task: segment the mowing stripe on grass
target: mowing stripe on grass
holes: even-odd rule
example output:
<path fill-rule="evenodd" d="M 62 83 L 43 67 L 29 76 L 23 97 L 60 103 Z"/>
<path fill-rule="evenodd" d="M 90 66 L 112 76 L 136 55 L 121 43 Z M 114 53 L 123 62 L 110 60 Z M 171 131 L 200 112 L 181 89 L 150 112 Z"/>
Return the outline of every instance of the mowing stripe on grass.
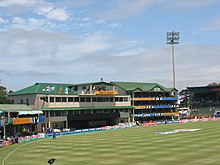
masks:
<path fill-rule="evenodd" d="M 20 145 L 12 151 L 3 159 L 2 164 L 2 165 L 6 165 L 4 163 L 7 158 L 11 155 L 17 150 L 21 147 L 28 144 L 35 142 L 37 141 L 30 141 L 32 142 L 24 143 Z"/>

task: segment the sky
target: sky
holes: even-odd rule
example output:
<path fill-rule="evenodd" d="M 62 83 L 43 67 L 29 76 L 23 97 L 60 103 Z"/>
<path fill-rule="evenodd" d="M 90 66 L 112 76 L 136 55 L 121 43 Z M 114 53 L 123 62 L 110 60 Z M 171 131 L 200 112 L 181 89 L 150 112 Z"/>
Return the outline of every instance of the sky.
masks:
<path fill-rule="evenodd" d="M 106 82 L 116 81 L 158 83 L 166 87 L 173 87 L 172 54 L 171 45 L 166 44 L 166 32 L 180 32 L 179 44 L 174 45 L 176 72 L 176 86 L 179 91 L 187 87 L 200 86 L 205 86 L 214 82 L 220 83 L 220 12 L 219 8 L 220 4 L 220 0 L 108 0 L 0 0 L 0 83 L 8 89 L 15 91 L 32 85 L 36 83 L 69 83 L 73 84 L 80 83 L 101 81 L 101 77 Z"/>

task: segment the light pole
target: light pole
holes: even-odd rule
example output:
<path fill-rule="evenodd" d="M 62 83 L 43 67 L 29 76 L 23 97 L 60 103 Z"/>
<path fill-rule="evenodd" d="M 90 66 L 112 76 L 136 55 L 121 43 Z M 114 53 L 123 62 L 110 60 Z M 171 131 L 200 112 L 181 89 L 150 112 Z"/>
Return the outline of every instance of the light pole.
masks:
<path fill-rule="evenodd" d="M 179 38 L 180 38 L 179 36 L 180 32 L 176 32 L 172 31 L 174 32 L 167 32 L 167 36 L 166 37 L 167 41 L 166 42 L 167 44 L 171 44 L 172 46 L 172 57 L 173 73 L 173 88 L 176 88 L 176 77 L 175 73 L 176 75 L 175 70 L 175 61 L 174 48 L 174 44 L 179 44 Z"/>

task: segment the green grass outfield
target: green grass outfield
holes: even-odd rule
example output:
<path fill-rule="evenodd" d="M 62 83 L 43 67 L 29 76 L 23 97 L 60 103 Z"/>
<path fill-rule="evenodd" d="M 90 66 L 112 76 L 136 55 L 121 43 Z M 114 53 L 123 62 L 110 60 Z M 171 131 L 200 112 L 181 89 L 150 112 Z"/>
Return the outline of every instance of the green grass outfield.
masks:
<path fill-rule="evenodd" d="M 28 143 L 17 144 L 0 149 L 0 157 L 1 165 L 46 165 L 49 158 L 56 158 L 54 165 L 163 165 L 182 165 L 215 165 L 220 164 L 220 121 L 208 121 L 206 122 L 201 122 L 177 124 L 160 125 L 152 127 L 126 128 L 128 129 L 113 130 L 65 136 L 59 137 L 55 140 L 51 138 L 35 141 Z M 155 134 L 155 132 L 167 131 L 171 131 L 177 129 L 202 129 L 194 132 L 184 132 L 172 134 L 164 134 L 166 135 Z"/>

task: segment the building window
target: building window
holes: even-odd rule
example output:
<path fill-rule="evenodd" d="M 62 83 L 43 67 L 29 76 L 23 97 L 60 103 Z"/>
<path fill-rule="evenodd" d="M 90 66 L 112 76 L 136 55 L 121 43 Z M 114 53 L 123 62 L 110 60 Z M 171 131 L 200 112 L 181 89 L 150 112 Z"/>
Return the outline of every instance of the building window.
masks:
<path fill-rule="evenodd" d="M 91 102 L 91 97 L 86 97 L 86 102 Z"/>
<path fill-rule="evenodd" d="M 110 97 L 110 102 L 114 102 L 114 101 L 113 97 Z"/>
<path fill-rule="evenodd" d="M 91 110 L 85 110 L 85 114 L 91 114 Z"/>
<path fill-rule="evenodd" d="M 53 103 L 54 101 L 54 97 L 50 97 L 50 102 Z"/>
<path fill-rule="evenodd" d="M 110 102 L 110 98 L 108 97 L 106 97 L 105 100 L 106 102 Z"/>
<path fill-rule="evenodd" d="M 66 111 L 61 111 L 62 115 L 63 116 L 67 116 L 68 112 Z"/>
<path fill-rule="evenodd" d="M 45 102 L 48 102 L 48 97 L 40 97 L 40 101 L 41 100 Z"/>
<path fill-rule="evenodd" d="M 56 111 L 54 112 L 56 117 L 62 116 L 62 112 L 60 111 Z"/>
<path fill-rule="evenodd" d="M 123 97 L 116 97 L 115 100 L 117 102 L 123 102 Z"/>
<path fill-rule="evenodd" d="M 21 100 L 20 98 L 20 104 L 23 104 L 24 103 L 22 98 Z"/>
<path fill-rule="evenodd" d="M 105 102 L 105 98 L 103 97 L 98 97 L 98 102 Z"/>
<path fill-rule="evenodd" d="M 62 102 L 67 102 L 67 97 L 62 97 Z"/>
<path fill-rule="evenodd" d="M 74 111 L 75 116 L 76 115 L 79 115 L 81 113 L 79 112 L 81 111 L 78 110 Z"/>
<path fill-rule="evenodd" d="M 97 102 L 97 97 L 93 97 L 92 100 L 93 102 Z"/>
<path fill-rule="evenodd" d="M 79 102 L 79 97 L 75 97 L 74 100 L 75 98 L 75 102 Z"/>
<path fill-rule="evenodd" d="M 85 97 L 81 97 L 80 100 L 80 102 L 85 102 Z"/>
<path fill-rule="evenodd" d="M 73 97 L 68 97 L 68 102 L 73 102 L 74 98 L 73 100 Z"/>
<path fill-rule="evenodd" d="M 57 97 L 55 98 L 56 102 L 61 102 L 61 97 Z"/>
<path fill-rule="evenodd" d="M 124 97 L 124 102 L 128 102 L 128 97 Z"/>

